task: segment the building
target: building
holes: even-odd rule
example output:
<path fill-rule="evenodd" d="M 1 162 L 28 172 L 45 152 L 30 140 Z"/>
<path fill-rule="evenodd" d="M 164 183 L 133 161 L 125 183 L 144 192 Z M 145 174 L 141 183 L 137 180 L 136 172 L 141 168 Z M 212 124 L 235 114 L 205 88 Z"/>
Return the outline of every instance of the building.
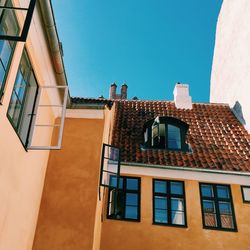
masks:
<path fill-rule="evenodd" d="M 9 1 L 1 1 L 0 44 L 0 118 L 1 122 L 0 137 L 0 155 L 2 162 L 0 166 L 0 250 L 32 250 L 129 249 L 248 249 L 250 245 L 249 233 L 250 229 L 250 139 L 249 134 L 227 104 L 192 103 L 187 84 L 177 84 L 174 91 L 174 101 L 157 101 L 127 100 L 127 84 L 122 85 L 120 94 L 116 94 L 117 84 L 111 84 L 110 98 L 68 98 L 67 79 L 63 64 L 62 49 L 57 33 L 50 0 L 36 0 Z"/>
<path fill-rule="evenodd" d="M 211 77 L 210 102 L 219 102 L 228 103 L 233 110 L 235 114 L 250 133 L 250 114 L 249 110 L 250 104 L 248 93 L 250 88 L 250 45 L 249 47 L 250 39 L 250 2 L 246 0 L 234 1 L 224 0 L 220 12 L 217 25 L 215 46 Z"/>
<path fill-rule="evenodd" d="M 32 249 L 33 241 L 37 220 L 49 154 L 49 149 L 60 148 L 60 137 L 55 134 L 53 139 L 52 136 L 54 126 L 62 133 L 63 122 L 58 121 L 55 125 L 55 120 L 62 117 L 65 110 L 65 101 L 67 93 L 67 82 L 62 57 L 51 6 L 49 0 L 36 1 L 32 0 L 12 1 L 2 0 L 0 11 L 0 32 L 1 36 L 0 45 L 0 119 L 1 123 L 0 136 L 0 156 L 1 160 L 0 169 L 0 232 L 0 250 L 17 250 Z"/>
<path fill-rule="evenodd" d="M 248 133 L 234 115 L 227 104 L 192 103 L 188 91 L 188 84 L 177 84 L 174 92 L 175 96 L 174 101 L 144 101 L 140 100 L 72 98 L 71 108 L 67 108 L 63 145 L 62 150 L 51 152 L 49 160 L 33 249 L 37 250 L 44 249 L 180 249 L 247 249 L 250 245 L 249 235 L 250 229 L 249 206 L 250 176 L 250 139 Z M 120 178 L 117 186 L 117 168 L 119 168 L 119 149 L 120 151 Z M 100 161 L 102 157 L 102 170 L 100 173 Z M 105 143 L 102 155 L 103 142 Z"/>

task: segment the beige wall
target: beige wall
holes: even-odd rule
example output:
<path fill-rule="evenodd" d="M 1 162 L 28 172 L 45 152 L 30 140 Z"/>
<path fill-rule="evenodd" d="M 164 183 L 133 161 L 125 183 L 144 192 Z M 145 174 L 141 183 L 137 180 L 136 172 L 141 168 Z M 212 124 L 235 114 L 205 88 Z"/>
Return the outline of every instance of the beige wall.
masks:
<path fill-rule="evenodd" d="M 87 250 L 93 248 L 94 232 L 99 233 L 100 228 L 95 230 L 95 223 L 98 194 L 99 177 L 100 161 L 103 136 L 104 120 L 100 119 L 87 119 L 67 118 L 65 122 L 65 126 L 63 144 L 63 150 L 51 152 L 45 182 L 44 190 L 33 248 L 34 250 L 57 249 Z"/>
<path fill-rule="evenodd" d="M 10 98 L 12 91 L 24 45 L 23 43 L 17 43 L 14 55 L 6 83 L 5 91 L 0 108 L 0 119 L 1 123 L 0 136 L 0 159 L 1 157 L 0 171 L 0 250 L 26 250 L 31 249 L 34 235 L 40 202 L 49 153 L 48 151 L 26 151 L 6 116 Z M 28 39 L 25 45 L 27 49 L 39 86 L 46 84 L 51 85 L 56 85 L 55 75 L 51 60 L 38 9 L 36 8 L 34 14 L 29 33 Z M 40 120 L 54 120 L 52 110 L 48 110 L 39 116 Z M 52 136 L 48 133 L 43 133 L 42 138 L 49 142 Z M 41 101 L 49 101 L 49 95 L 45 94 Z M 51 97 L 57 99 L 57 93 Z M 30 2 L 25 0 L 24 2 Z"/>
<path fill-rule="evenodd" d="M 216 34 L 216 39 L 213 62 L 211 78 L 210 101 L 213 102 L 220 102 L 229 103 L 232 108 L 237 101 L 241 106 L 246 128 L 250 133 L 250 100 L 249 96 L 250 84 L 250 25 L 250 0 L 239 0 L 235 1 L 231 0 L 224 0 L 221 9 L 218 20 Z"/>
<path fill-rule="evenodd" d="M 152 218 L 153 207 L 152 202 L 152 177 L 141 176 L 141 222 L 133 222 L 113 220 L 106 218 L 106 210 L 104 213 L 104 220 L 102 227 L 101 250 L 109 250 L 114 249 L 125 250 L 129 249 L 138 250 L 150 250 L 155 249 L 160 250 L 171 249 L 189 249 L 196 250 L 205 249 L 209 250 L 214 249 L 231 249 L 250 249 L 250 243 L 249 234 L 250 232 L 250 219 L 249 214 L 250 208 L 250 204 L 243 204 L 240 187 L 239 185 L 231 185 L 238 232 L 229 232 L 214 230 L 209 230 L 203 229 L 202 222 L 200 201 L 199 188 L 199 183 L 196 181 L 185 180 L 186 205 L 187 209 L 187 228 L 181 228 L 170 226 L 152 225 Z"/>

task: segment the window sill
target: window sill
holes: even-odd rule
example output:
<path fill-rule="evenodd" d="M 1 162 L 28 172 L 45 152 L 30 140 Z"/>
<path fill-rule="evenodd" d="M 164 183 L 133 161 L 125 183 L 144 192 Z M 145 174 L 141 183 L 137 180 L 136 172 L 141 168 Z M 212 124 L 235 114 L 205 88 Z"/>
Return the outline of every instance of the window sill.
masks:
<path fill-rule="evenodd" d="M 231 232 L 238 232 L 237 228 L 231 229 L 225 228 L 211 227 L 203 226 L 203 229 L 212 230 L 220 231 Z"/>
<path fill-rule="evenodd" d="M 155 151 L 170 152 L 180 152 L 190 154 L 192 154 L 192 150 L 191 149 L 185 150 L 179 149 L 175 149 L 159 148 L 148 147 L 146 146 L 141 144 L 140 147 L 141 150 L 144 151 L 149 151 L 147 150 Z"/>
<path fill-rule="evenodd" d="M 162 223 L 154 222 L 153 221 L 152 225 L 165 226 L 182 228 L 188 228 L 188 226 L 186 225 L 170 224 Z"/>
<path fill-rule="evenodd" d="M 117 221 L 133 222 L 140 222 L 140 219 L 128 219 L 122 218 L 124 219 L 118 219 L 110 217 L 107 217 L 107 219 Z"/>

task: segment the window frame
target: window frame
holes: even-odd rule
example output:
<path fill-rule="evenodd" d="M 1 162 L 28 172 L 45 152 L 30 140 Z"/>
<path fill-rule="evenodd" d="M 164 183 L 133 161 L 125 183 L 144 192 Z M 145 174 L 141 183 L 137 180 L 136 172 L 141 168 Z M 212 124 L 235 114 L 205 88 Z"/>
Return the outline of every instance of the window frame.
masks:
<path fill-rule="evenodd" d="M 117 188 L 119 189 L 109 187 L 108 190 L 107 210 L 107 219 L 122 221 L 136 222 L 140 222 L 141 218 L 141 179 L 140 177 L 128 176 L 120 176 L 119 178 L 119 182 L 122 178 L 123 180 L 123 186 L 122 191 L 123 191 L 126 198 L 126 193 L 136 193 L 138 196 L 137 217 L 136 219 L 126 218 L 125 217 L 125 211 L 126 203 L 126 199 L 124 199 L 123 207 L 124 209 L 124 214 L 122 218 L 116 218 L 109 215 L 109 213 L 110 195 L 112 190 L 120 190 L 122 189 Z M 138 190 L 132 190 L 126 191 L 126 180 L 129 179 L 137 179 L 138 181 Z M 125 192 L 124 190 L 125 188 Z M 119 187 L 119 184 L 118 185 Z"/>
<path fill-rule="evenodd" d="M 199 182 L 200 199 L 201 209 L 202 221 L 203 225 L 203 229 L 215 230 L 224 231 L 236 232 L 238 231 L 237 226 L 235 213 L 234 208 L 234 204 L 232 195 L 231 190 L 231 186 L 227 184 L 211 183 Z M 221 222 L 219 208 L 219 203 L 221 201 L 228 202 L 230 203 L 232 214 L 231 212 L 232 219 L 234 226 L 234 228 L 225 228 L 221 226 Z M 215 209 L 216 213 L 215 212 L 217 222 L 217 226 L 216 227 L 208 226 L 205 225 L 205 217 L 203 207 L 203 200 L 210 200 L 214 202 Z M 228 190 L 229 198 L 219 198 L 217 194 L 217 186 L 223 186 L 228 188 Z M 202 185 L 209 185 L 211 186 L 213 191 L 214 197 L 212 197 L 202 196 Z"/>
<path fill-rule="evenodd" d="M 152 198 L 153 202 L 153 225 L 159 225 L 175 227 L 182 228 L 186 228 L 188 227 L 187 218 L 186 200 L 185 187 L 185 182 L 183 181 L 171 179 L 155 179 L 155 177 L 152 181 L 152 187 L 153 193 Z M 171 198 L 182 198 L 183 200 L 183 204 L 184 212 L 183 210 L 184 216 L 184 225 L 177 224 L 173 224 L 171 218 L 171 210 L 172 212 L 171 205 Z M 155 221 L 155 196 L 167 197 L 167 213 L 168 223 L 164 223 L 158 222 Z M 170 185 L 171 187 L 171 182 L 173 182 L 182 183 L 183 193 L 182 195 L 172 194 L 171 195 L 171 190 Z M 158 181 L 162 181 L 166 182 L 166 194 L 159 193 L 155 192 L 155 182 Z"/>
<path fill-rule="evenodd" d="M 243 203 L 250 204 L 250 199 L 248 200 L 245 199 L 244 193 L 243 189 L 245 188 L 250 189 L 250 186 L 242 185 L 241 187 L 241 191 Z"/>
<path fill-rule="evenodd" d="M 8 42 L 11 49 L 11 51 L 8 62 L 6 68 L 5 67 L 2 62 L 1 57 L 0 59 L 0 63 L 5 71 L 4 76 L 2 83 L 2 84 L 0 87 L 0 105 L 2 105 L 2 100 L 4 95 L 6 84 L 7 79 L 11 65 L 15 50 L 16 46 L 16 41 L 4 39 L 0 39 L 4 42 Z M 17 19 L 16 15 L 14 12 L 13 16 L 15 20 L 15 22 L 18 28 L 18 30 L 20 30 L 19 23 Z M 9 1 L 9 3 L 8 0 L 4 3 L 4 7 L 5 6 L 8 4 L 11 6 L 13 6 L 12 1 Z M 0 16 L 0 24 L 3 17 L 4 13 L 5 10 L 3 10 Z"/>
<path fill-rule="evenodd" d="M 16 76 L 14 85 L 12 90 L 11 95 L 9 102 L 9 104 L 6 115 L 16 134 L 21 142 L 21 143 L 26 151 L 28 151 L 28 147 L 31 131 L 31 129 L 35 113 L 34 115 L 34 113 L 37 105 L 39 89 L 39 85 L 34 71 L 29 57 L 28 51 L 25 47 L 24 49 L 19 63 L 18 70 Z M 30 70 L 29 77 L 30 77 L 32 71 L 36 85 L 36 91 L 32 108 L 32 112 L 30 121 L 28 127 L 28 129 L 25 141 L 21 138 L 19 130 L 20 122 L 21 121 L 23 117 L 22 112 L 23 114 L 23 110 L 26 100 L 27 92 L 27 88 L 25 88 L 25 90 L 23 100 L 24 100 L 22 104 L 21 102 L 20 116 L 19 114 L 17 126 L 14 123 L 12 118 L 9 114 L 9 109 L 12 96 L 15 88 L 16 80 L 20 66 L 22 58 L 24 53 L 26 53 L 26 57 L 28 58 L 30 66 Z M 25 83 L 28 84 L 30 83 Z"/>
<path fill-rule="evenodd" d="M 171 117 L 165 116 L 167 117 L 161 117 L 157 116 L 156 118 L 148 121 L 144 124 L 143 133 L 143 146 L 142 144 L 143 149 L 151 149 L 172 151 L 189 152 L 191 151 L 190 148 L 189 144 L 186 143 L 186 139 L 188 128 L 189 130 L 189 125 L 181 120 L 177 119 L 178 118 Z M 173 148 L 169 147 L 168 136 L 168 125 L 171 125 L 176 127 L 179 128 L 180 132 L 181 147 L 179 149 L 177 148 Z M 152 135 L 153 133 L 153 126 L 157 127 L 158 134 L 160 134 L 160 124 L 164 124 L 165 128 L 165 143 L 164 147 L 160 147 L 156 145 L 152 145 L 154 144 L 154 140 Z M 158 137 L 158 144 L 160 143 L 160 139 Z M 145 135 L 147 135 L 147 140 L 145 140 Z"/>

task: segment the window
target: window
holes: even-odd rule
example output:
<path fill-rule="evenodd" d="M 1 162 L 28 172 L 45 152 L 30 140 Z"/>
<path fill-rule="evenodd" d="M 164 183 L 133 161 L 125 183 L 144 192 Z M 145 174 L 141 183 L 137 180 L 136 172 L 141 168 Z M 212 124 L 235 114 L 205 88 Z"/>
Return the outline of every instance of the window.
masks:
<path fill-rule="evenodd" d="M 0 101 L 4 93 L 4 89 L 5 83 L 7 77 L 8 71 L 15 46 L 15 42 L 6 40 L 0 40 Z M 9 10 L 10 9 L 0 9 L 0 35 L 5 35 L 9 34 L 16 35 L 19 33 L 19 28 L 15 13 L 14 12 Z M 4 6 L 12 6 L 11 1 L 8 1 L 4 0 L 4 1 L 0 0 L 0 5 Z"/>
<path fill-rule="evenodd" d="M 22 56 L 21 60 L 17 74 L 8 109 L 7 115 L 12 125 L 16 131 L 20 139 L 25 147 L 28 145 L 29 133 L 34 113 L 34 109 L 36 101 L 38 90 L 38 85 L 27 54 L 26 50 L 24 50 Z"/>
<path fill-rule="evenodd" d="M 241 188 L 243 200 L 244 203 L 250 203 L 250 186 L 241 186 Z"/>
<path fill-rule="evenodd" d="M 156 119 L 148 121 L 144 126 L 144 143 L 143 148 L 151 148 L 164 149 L 182 151 L 188 151 L 189 149 L 188 145 L 186 142 L 186 134 L 188 129 L 188 125 L 182 121 L 172 117 L 157 117 Z"/>
<path fill-rule="evenodd" d="M 176 226 L 185 227 L 187 226 L 186 215 L 185 195 L 184 186 L 184 182 L 180 181 L 158 180 L 153 180 L 153 224 L 159 224 Z"/>
<path fill-rule="evenodd" d="M 124 177 L 124 176 L 119 178 L 119 182 L 118 189 L 114 188 L 109 188 L 108 214 L 108 218 L 112 219 L 123 220 L 140 221 L 140 179 L 133 177 Z M 111 185 L 115 187 L 117 186 L 117 176 L 111 176 Z"/>
<path fill-rule="evenodd" d="M 209 184 L 201 183 L 200 186 L 201 203 L 202 211 L 203 224 L 204 228 L 213 229 L 217 229 L 235 231 L 237 230 L 235 218 L 234 213 L 233 204 L 230 187 L 231 186 L 219 184 Z"/>

